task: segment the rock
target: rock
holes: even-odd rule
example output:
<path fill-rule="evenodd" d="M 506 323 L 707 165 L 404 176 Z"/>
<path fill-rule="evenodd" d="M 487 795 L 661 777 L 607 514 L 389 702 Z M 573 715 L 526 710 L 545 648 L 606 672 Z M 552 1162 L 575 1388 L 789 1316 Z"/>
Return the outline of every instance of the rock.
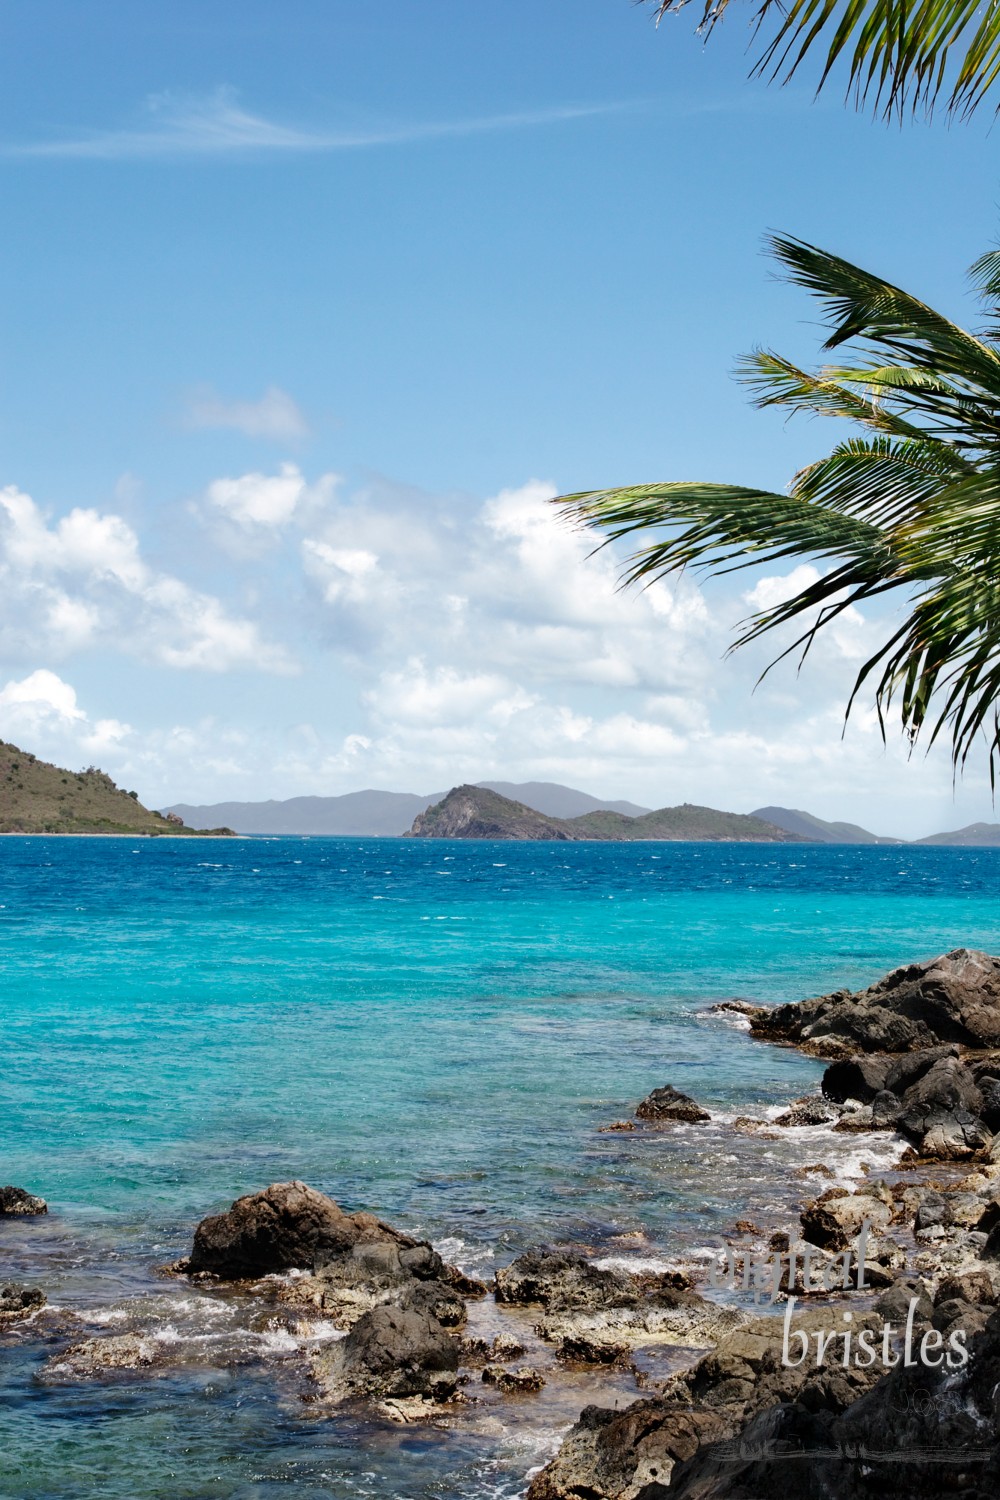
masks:
<path fill-rule="evenodd" d="M 907 1086 L 902 1096 L 903 1108 L 898 1121 L 899 1128 L 915 1143 L 923 1156 L 944 1159 L 959 1159 L 983 1150 L 991 1144 L 992 1136 L 978 1116 L 982 1106 L 982 1098 L 971 1073 L 956 1056 L 946 1056 L 938 1059 L 917 1079 Z"/>
<path fill-rule="evenodd" d="M 830 1123 L 838 1119 L 841 1111 L 827 1100 L 817 1096 L 808 1096 L 794 1102 L 792 1106 L 773 1121 L 774 1125 L 782 1127 L 812 1126 Z"/>
<path fill-rule="evenodd" d="M 783 1366 L 780 1319 L 758 1318 L 721 1339 L 717 1349 L 668 1382 L 661 1398 L 636 1401 L 620 1411 L 588 1406 L 565 1438 L 556 1458 L 531 1480 L 527 1500 L 687 1500 L 772 1495 L 783 1497 L 805 1493 L 797 1488 L 798 1466 L 789 1474 L 786 1461 L 782 1488 L 769 1490 L 685 1489 L 679 1479 L 701 1451 L 729 1441 L 756 1412 L 773 1410 L 780 1400 L 802 1403 L 805 1409 L 840 1411 L 873 1385 L 878 1372 L 834 1367 L 817 1370 L 815 1365 Z M 828 1311 L 796 1315 L 795 1326 L 811 1332 L 830 1326 Z M 875 1315 L 858 1314 L 855 1327 L 877 1326 Z M 727 1478 L 733 1454 L 714 1472 Z"/>
<path fill-rule="evenodd" d="M 153 1366 L 163 1354 L 153 1340 L 131 1333 L 120 1335 L 87 1339 L 72 1345 L 49 1363 L 46 1370 L 47 1375 L 74 1378 L 98 1376 L 117 1371 L 143 1369 Z"/>
<path fill-rule="evenodd" d="M 901 1099 L 908 1088 L 920 1080 L 937 1063 L 948 1058 L 957 1058 L 959 1054 L 958 1048 L 952 1044 L 930 1048 L 919 1049 L 894 1060 L 886 1077 L 884 1088 Z"/>
<path fill-rule="evenodd" d="M 34 1216 L 47 1214 L 48 1210 L 46 1200 L 28 1193 L 24 1188 L 8 1185 L 0 1187 L 0 1217 L 11 1217 Z"/>
<path fill-rule="evenodd" d="M 665 1308 L 700 1307 L 703 1299 L 683 1285 L 685 1278 L 669 1273 L 638 1275 L 597 1267 L 583 1256 L 543 1247 L 524 1254 L 495 1275 L 496 1302 L 520 1305 L 538 1304 L 553 1311 L 597 1312 L 617 1308 L 636 1308 L 644 1303 Z"/>
<path fill-rule="evenodd" d="M 927 1190 L 921 1193 L 921 1201 L 915 1217 L 915 1229 L 918 1234 L 923 1230 L 936 1225 L 949 1225 L 954 1222 L 953 1213 L 948 1199 L 941 1193 L 934 1190 Z"/>
<path fill-rule="evenodd" d="M 872 1106 L 863 1106 L 860 1108 L 843 1114 L 832 1128 L 839 1133 L 866 1133 L 875 1129 L 875 1124 Z"/>
<path fill-rule="evenodd" d="M 556 1351 L 556 1358 L 564 1362 L 594 1365 L 622 1365 L 628 1362 L 631 1352 L 628 1345 L 608 1342 L 578 1334 L 564 1337 Z"/>
<path fill-rule="evenodd" d="M 1000 1129 L 1000 1079 L 991 1075 L 985 1075 L 977 1078 L 977 1082 L 982 1098 L 981 1117 L 989 1129 L 995 1133 Z"/>
<path fill-rule="evenodd" d="M 462 1340 L 460 1348 L 460 1357 L 462 1365 L 471 1366 L 509 1362 L 524 1356 L 525 1348 L 516 1338 L 504 1333 L 498 1333 L 490 1342 L 480 1337 Z"/>
<path fill-rule="evenodd" d="M 831 1188 L 806 1208 L 801 1215 L 802 1234 L 806 1240 L 822 1248 L 837 1251 L 845 1251 L 867 1223 L 871 1232 L 876 1235 L 888 1226 L 891 1220 L 891 1212 L 888 1206 L 879 1199 L 870 1195 L 847 1193 L 843 1188 Z"/>
<path fill-rule="evenodd" d="M 933 1304 L 926 1284 L 921 1278 L 914 1276 L 900 1276 L 895 1279 L 886 1291 L 882 1293 L 875 1304 L 876 1311 L 887 1321 L 899 1325 L 905 1325 L 911 1303 L 916 1302 L 914 1321 L 923 1324 L 928 1323 L 933 1315 Z"/>
<path fill-rule="evenodd" d="M 875 1055 L 870 1057 L 856 1055 L 850 1058 L 832 1063 L 825 1071 L 821 1085 L 823 1094 L 829 1099 L 839 1103 L 855 1100 L 861 1104 L 871 1103 L 877 1094 L 886 1088 L 886 1079 L 893 1062 L 891 1057 Z"/>
<path fill-rule="evenodd" d="M 437 1401 L 446 1400 L 456 1392 L 460 1345 L 427 1310 L 382 1305 L 362 1315 L 343 1340 L 313 1356 L 313 1373 L 327 1397 L 336 1400 L 355 1398 L 380 1399 L 420 1396 Z"/>
<path fill-rule="evenodd" d="M 711 1116 L 692 1099 L 669 1085 L 665 1085 L 652 1091 L 639 1105 L 636 1111 L 636 1118 L 655 1123 L 677 1122 L 694 1123 L 709 1121 Z"/>
<path fill-rule="evenodd" d="M 891 1129 L 895 1128 L 903 1111 L 902 1101 L 894 1094 L 886 1089 L 877 1093 L 871 1103 L 872 1125 L 873 1129 Z"/>
<path fill-rule="evenodd" d="M 30 1316 L 46 1303 L 46 1296 L 41 1290 L 20 1285 L 11 1284 L 0 1287 L 0 1327 Z"/>
<path fill-rule="evenodd" d="M 605 1126 L 599 1127 L 598 1133 L 609 1133 L 632 1132 L 638 1129 L 633 1120 L 620 1120 L 612 1122 Z"/>
<path fill-rule="evenodd" d="M 544 1378 L 534 1367 L 526 1366 L 511 1369 L 501 1364 L 493 1364 L 485 1367 L 482 1373 L 482 1381 L 508 1393 L 530 1393 L 541 1389 L 545 1384 Z"/>
<path fill-rule="evenodd" d="M 936 1305 L 940 1302 L 957 1298 L 974 1305 L 996 1305 L 997 1296 L 993 1281 L 987 1272 L 974 1270 L 944 1278 L 937 1288 L 934 1300 Z"/>
<path fill-rule="evenodd" d="M 746 1009 L 752 1033 L 766 1039 L 792 1042 L 816 1053 L 850 1056 L 858 1052 L 901 1053 L 949 1042 L 985 1049 L 1000 1046 L 1000 960 L 977 950 L 958 949 L 947 954 L 895 970 L 865 990 L 853 993 L 842 989 L 816 999 L 772 1008 Z"/>

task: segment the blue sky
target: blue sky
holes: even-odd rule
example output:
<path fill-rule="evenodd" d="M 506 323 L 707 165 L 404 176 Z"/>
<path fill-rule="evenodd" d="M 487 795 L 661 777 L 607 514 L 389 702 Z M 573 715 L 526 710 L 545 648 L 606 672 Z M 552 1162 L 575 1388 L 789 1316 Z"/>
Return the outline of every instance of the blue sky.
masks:
<path fill-rule="evenodd" d="M 954 799 L 947 762 L 883 751 L 869 714 L 840 739 L 840 706 L 878 619 L 852 619 L 799 679 L 786 670 L 753 695 L 761 654 L 722 659 L 732 622 L 783 584 L 756 574 L 702 591 L 690 582 L 642 599 L 614 595 L 614 565 L 554 526 L 545 496 L 617 481 L 696 477 L 783 486 L 796 466 L 831 442 L 835 429 L 753 413 L 731 375 L 736 355 L 763 341 L 808 362 L 818 343 L 812 307 L 774 277 L 760 247 L 768 229 L 792 232 L 872 266 L 962 319 L 975 319 L 962 269 L 998 236 L 997 138 L 987 124 L 887 127 L 850 114 L 833 93 L 813 102 L 809 78 L 781 91 L 746 79 L 749 10 L 736 4 L 707 49 L 693 36 L 694 11 L 654 29 L 649 12 L 622 0 L 508 0 L 501 7 L 435 0 L 396 4 L 175 0 L 170 6 L 11 0 L 0 23 L 6 80 L 0 103 L 4 305 L 0 419 L 4 601 L 0 618 L 0 732 L 56 759 L 100 763 L 151 803 L 344 791 L 368 784 L 426 791 L 464 779 L 542 777 L 655 804 L 689 800 L 742 809 L 775 800 L 912 834 L 993 815 L 984 777 L 970 774 Z"/>

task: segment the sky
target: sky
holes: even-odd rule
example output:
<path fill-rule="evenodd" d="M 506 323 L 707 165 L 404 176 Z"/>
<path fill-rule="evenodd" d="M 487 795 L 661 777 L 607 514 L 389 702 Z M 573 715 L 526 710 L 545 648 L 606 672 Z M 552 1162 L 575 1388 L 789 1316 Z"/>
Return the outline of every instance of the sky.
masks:
<path fill-rule="evenodd" d="M 890 631 L 896 607 L 850 613 L 798 671 L 788 662 L 755 686 L 775 646 L 726 654 L 738 620 L 814 575 L 808 563 L 621 592 L 618 557 L 560 521 L 553 495 L 618 483 L 698 478 L 784 489 L 795 470 L 843 435 L 831 426 L 753 411 L 732 372 L 737 356 L 762 343 L 811 364 L 821 342 L 814 305 L 776 276 L 763 248 L 768 231 L 795 234 L 880 272 L 963 322 L 977 319 L 964 268 L 997 242 L 1000 142 L 988 122 L 887 125 L 851 113 L 833 90 L 814 99 L 810 77 L 781 90 L 748 78 L 749 6 L 735 1 L 707 47 L 694 34 L 694 8 L 654 28 L 650 9 L 622 0 L 511 0 L 495 7 L 458 0 L 213 0 L 140 7 L 128 0 L 7 0 L 0 18 L 0 182 L 3 192 L 0 437 L 0 735 L 63 765 L 98 764 L 150 806 L 387 788 L 427 792 L 472 779 L 553 780 L 656 807 L 689 800 L 743 812 L 775 802 L 907 837 L 996 817 L 982 756 L 955 787 L 946 754 L 907 753 L 892 724 L 886 745 L 864 695 L 845 731 L 842 712 L 860 662 Z"/>

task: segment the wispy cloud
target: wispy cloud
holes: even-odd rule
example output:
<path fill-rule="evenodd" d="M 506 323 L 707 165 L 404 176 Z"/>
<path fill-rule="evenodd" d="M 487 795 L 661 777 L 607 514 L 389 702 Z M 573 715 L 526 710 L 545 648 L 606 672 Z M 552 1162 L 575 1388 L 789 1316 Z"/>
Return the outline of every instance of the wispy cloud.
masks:
<path fill-rule="evenodd" d="M 616 112 L 627 106 L 615 103 L 556 107 L 446 121 L 397 123 L 331 130 L 299 128 L 281 124 L 243 109 L 232 89 L 219 89 L 206 98 L 160 94 L 146 101 L 144 122 L 135 128 L 81 134 L 71 138 L 4 145 L 0 150 L 7 156 L 105 161 L 163 159 L 186 157 L 232 157 L 279 153 L 326 153 L 544 126 Z"/>
<path fill-rule="evenodd" d="M 233 429 L 253 438 L 264 438 L 282 442 L 307 437 L 309 429 L 305 418 L 292 396 L 275 386 L 270 386 L 258 401 L 223 400 L 211 387 L 200 388 L 189 396 L 186 417 L 189 426 L 205 429 Z"/>

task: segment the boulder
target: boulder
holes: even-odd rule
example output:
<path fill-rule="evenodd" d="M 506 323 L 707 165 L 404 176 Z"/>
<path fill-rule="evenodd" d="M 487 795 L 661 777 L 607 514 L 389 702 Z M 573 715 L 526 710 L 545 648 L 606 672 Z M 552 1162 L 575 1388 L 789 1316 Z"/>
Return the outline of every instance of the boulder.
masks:
<path fill-rule="evenodd" d="M 191 1274 L 209 1272 L 224 1279 L 249 1279 L 291 1269 L 309 1269 L 318 1263 L 352 1251 L 359 1242 L 390 1244 L 398 1248 L 411 1248 L 417 1243 L 387 1226 L 368 1213 L 346 1214 L 332 1199 L 298 1181 L 271 1184 L 267 1189 L 237 1199 L 226 1212 L 203 1219 L 196 1228 L 191 1256 L 177 1267 Z"/>
<path fill-rule="evenodd" d="M 361 1316 L 343 1340 L 314 1356 L 313 1372 L 325 1395 L 335 1401 L 354 1398 L 379 1399 L 419 1396 L 438 1401 L 448 1399 L 456 1391 L 460 1344 L 426 1309 L 381 1305 Z"/>
<path fill-rule="evenodd" d="M 639 1105 L 636 1111 L 636 1118 L 653 1123 L 681 1122 L 686 1123 L 698 1123 L 710 1120 L 711 1116 L 691 1098 L 667 1084 L 652 1091 Z"/>
<path fill-rule="evenodd" d="M 841 1112 L 836 1106 L 820 1096 L 807 1096 L 794 1102 L 791 1107 L 772 1121 L 776 1126 L 785 1127 L 812 1126 L 832 1123 L 838 1119 Z"/>
<path fill-rule="evenodd" d="M 829 1099 L 839 1103 L 855 1100 L 862 1104 L 872 1103 L 878 1093 L 886 1088 L 886 1079 L 894 1060 L 890 1057 L 878 1055 L 870 1056 L 856 1055 L 850 1058 L 834 1062 L 825 1070 L 821 1085 L 823 1094 Z"/>
<path fill-rule="evenodd" d="M 900 1099 L 911 1086 L 919 1081 L 937 1063 L 949 1058 L 958 1058 L 959 1050 L 957 1046 L 951 1044 L 930 1048 L 922 1048 L 893 1060 L 885 1079 L 885 1088 Z"/>
<path fill-rule="evenodd" d="M 978 1117 L 982 1106 L 982 1097 L 971 1073 L 956 1056 L 944 1056 L 937 1060 L 904 1090 L 902 1097 L 903 1108 L 898 1121 L 899 1128 L 915 1143 L 923 1156 L 945 1159 L 959 1159 L 983 1150 L 990 1145 L 993 1136 Z"/>
<path fill-rule="evenodd" d="M 24 1188 L 8 1185 L 0 1187 L 0 1217 L 17 1217 L 42 1215 L 47 1214 L 48 1210 L 45 1200 L 29 1193 Z"/>
<path fill-rule="evenodd" d="M 495 1275 L 496 1302 L 517 1305 L 540 1305 L 550 1311 L 594 1312 L 651 1305 L 664 1308 L 701 1307 L 703 1299 L 683 1285 L 684 1277 L 671 1273 L 632 1275 L 619 1271 L 598 1267 L 584 1257 L 573 1253 L 544 1247 L 525 1253 Z"/>
<path fill-rule="evenodd" d="M 866 1224 L 873 1235 L 877 1235 L 890 1225 L 891 1209 L 878 1198 L 868 1194 L 848 1194 L 843 1188 L 831 1188 L 804 1209 L 801 1216 L 803 1238 L 810 1243 L 832 1251 L 847 1250 Z"/>

